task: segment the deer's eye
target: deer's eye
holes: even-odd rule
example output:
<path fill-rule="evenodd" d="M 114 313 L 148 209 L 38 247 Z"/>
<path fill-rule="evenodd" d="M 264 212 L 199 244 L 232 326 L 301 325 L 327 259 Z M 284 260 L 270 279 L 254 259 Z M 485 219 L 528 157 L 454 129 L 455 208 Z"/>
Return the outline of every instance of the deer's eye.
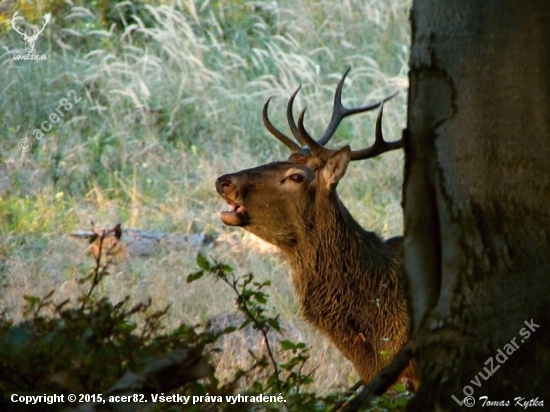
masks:
<path fill-rule="evenodd" d="M 300 174 L 294 174 L 290 176 L 288 178 L 297 183 L 300 183 L 304 181 L 304 176 Z"/>

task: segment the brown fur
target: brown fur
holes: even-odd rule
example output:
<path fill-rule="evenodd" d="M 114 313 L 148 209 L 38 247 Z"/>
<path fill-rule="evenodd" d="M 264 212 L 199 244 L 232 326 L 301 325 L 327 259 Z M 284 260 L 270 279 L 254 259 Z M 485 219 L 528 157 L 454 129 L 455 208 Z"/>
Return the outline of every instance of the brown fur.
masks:
<path fill-rule="evenodd" d="M 400 285 L 402 240 L 394 237 L 387 244 L 375 234 L 362 229 L 338 198 L 335 187 L 345 173 L 351 155 L 347 146 L 326 159 L 303 153 L 295 153 L 285 162 L 277 162 L 219 177 L 216 183 L 218 192 L 234 207 L 232 212 L 222 213 L 222 219 L 226 224 L 240 226 L 282 249 L 292 268 L 292 278 L 304 317 L 327 336 L 353 364 L 363 380 L 367 382 L 391 360 L 388 354 L 395 355 L 408 339 L 408 318 L 406 304 Z M 411 364 L 402 376 L 412 383 L 416 381 L 414 368 Z M 291 179 L 296 175 L 301 176 L 301 182 Z"/>
<path fill-rule="evenodd" d="M 122 233 L 122 229 L 120 224 L 117 224 L 113 229 L 92 229 L 94 234 L 90 239 L 90 245 L 87 250 L 92 254 L 94 261 L 99 259 L 104 263 L 110 263 L 121 260 L 125 255 L 126 249 L 125 244 L 121 241 Z"/>

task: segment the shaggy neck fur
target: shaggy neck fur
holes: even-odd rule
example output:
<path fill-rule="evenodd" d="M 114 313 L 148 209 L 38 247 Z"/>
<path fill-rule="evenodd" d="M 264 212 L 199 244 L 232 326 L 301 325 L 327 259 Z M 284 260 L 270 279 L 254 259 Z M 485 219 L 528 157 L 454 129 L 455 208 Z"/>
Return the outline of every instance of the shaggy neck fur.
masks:
<path fill-rule="evenodd" d="M 383 354 L 396 354 L 407 339 L 407 311 L 398 280 L 400 264 L 394 248 L 387 245 L 375 234 L 361 229 L 335 194 L 318 201 L 316 208 L 317 212 L 302 233 L 298 235 L 295 247 L 284 251 L 291 265 L 293 281 L 304 317 L 330 338 L 333 342 L 354 365 L 364 380 L 369 379 L 388 362 L 388 356 Z"/>
<path fill-rule="evenodd" d="M 397 274 L 400 266 L 397 258 L 379 237 L 374 233 L 366 231 L 354 220 L 335 193 L 331 197 L 319 200 L 328 204 L 317 204 L 315 217 L 307 229 L 297 237 L 297 242 L 293 250 L 287 250 L 286 255 L 292 268 L 294 284 L 306 315 L 309 307 L 312 303 L 310 298 L 320 284 L 328 283 L 335 292 L 347 286 L 354 288 L 361 288 L 365 298 L 381 298 L 380 294 L 385 296 L 394 295 L 399 292 Z M 327 289 L 326 285 L 321 289 Z"/>

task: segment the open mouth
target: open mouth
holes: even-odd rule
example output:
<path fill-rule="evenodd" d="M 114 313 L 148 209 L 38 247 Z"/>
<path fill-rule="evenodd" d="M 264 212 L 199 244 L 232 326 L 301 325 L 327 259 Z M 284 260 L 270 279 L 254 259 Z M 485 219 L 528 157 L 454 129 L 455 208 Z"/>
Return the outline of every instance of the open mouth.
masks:
<path fill-rule="evenodd" d="M 221 219 L 223 223 L 229 226 L 242 226 L 248 223 L 248 214 L 247 214 L 244 206 L 240 205 L 233 201 L 229 199 L 225 199 L 227 203 L 231 206 L 231 211 L 221 211 Z"/>

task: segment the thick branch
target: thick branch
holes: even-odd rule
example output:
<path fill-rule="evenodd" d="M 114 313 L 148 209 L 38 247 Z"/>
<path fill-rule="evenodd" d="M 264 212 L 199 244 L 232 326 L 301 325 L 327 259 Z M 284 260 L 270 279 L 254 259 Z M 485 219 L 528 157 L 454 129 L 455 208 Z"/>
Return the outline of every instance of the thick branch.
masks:
<path fill-rule="evenodd" d="M 376 397 L 381 395 L 398 379 L 400 375 L 407 366 L 414 355 L 414 345 L 412 341 L 409 341 L 395 357 L 389 365 L 385 369 L 372 379 L 370 383 L 349 403 L 340 410 L 343 412 L 357 412 L 361 406 L 370 403 Z"/>

